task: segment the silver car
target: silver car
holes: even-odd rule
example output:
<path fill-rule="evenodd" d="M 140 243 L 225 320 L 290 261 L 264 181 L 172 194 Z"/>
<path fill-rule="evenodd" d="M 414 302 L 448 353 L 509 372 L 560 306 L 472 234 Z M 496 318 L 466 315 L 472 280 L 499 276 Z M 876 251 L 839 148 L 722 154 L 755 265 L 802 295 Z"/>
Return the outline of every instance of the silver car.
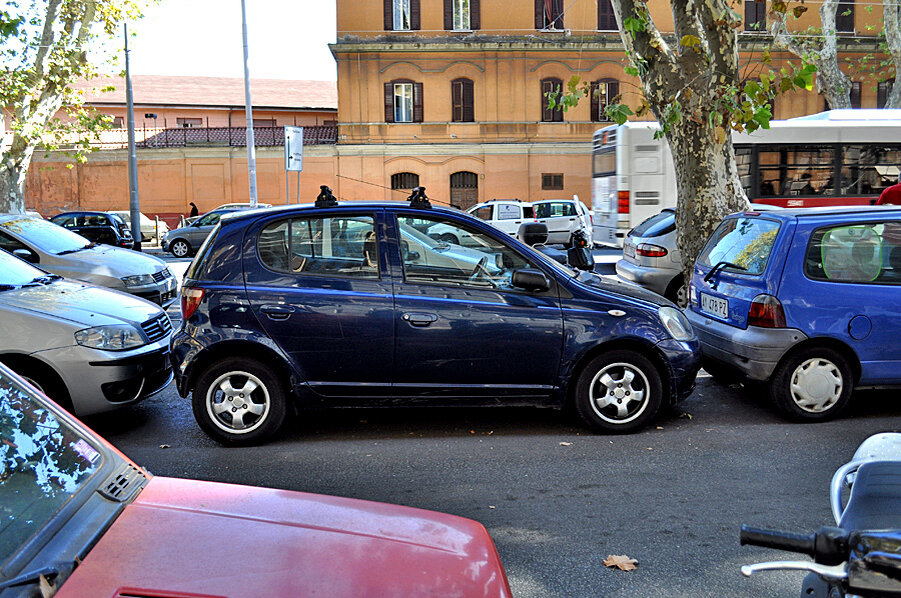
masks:
<path fill-rule="evenodd" d="M 64 278 L 33 266 L 0 250 L 0 356 L 0 361 L 21 375 L 56 401 L 79 415 L 89 415 L 139 401 L 163 389 L 173 379 L 169 359 L 169 343 L 172 327 L 168 317 L 159 306 L 130 295 Z"/>
<path fill-rule="evenodd" d="M 162 238 L 162 249 L 171 253 L 176 257 L 190 257 L 198 250 L 209 234 L 219 222 L 220 219 L 224 214 L 248 208 L 226 208 L 218 209 L 208 212 L 186 226 L 171 230 Z"/>
<path fill-rule="evenodd" d="M 623 258 L 616 262 L 616 273 L 622 279 L 639 285 L 666 297 L 682 308 L 686 307 L 688 298 L 682 272 L 681 254 L 676 244 L 676 233 L 675 212 L 673 208 L 667 208 L 647 219 L 628 232 L 623 243 Z M 751 204 L 752 210 L 759 211 L 779 209 L 777 205 Z"/>
<path fill-rule="evenodd" d="M 93 243 L 81 235 L 48 221 L 20 215 L 0 215 L 0 248 L 13 254 L 54 274 L 133 294 L 166 307 L 174 301 L 177 293 L 177 281 L 163 260 L 140 252 L 111 246 Z"/>

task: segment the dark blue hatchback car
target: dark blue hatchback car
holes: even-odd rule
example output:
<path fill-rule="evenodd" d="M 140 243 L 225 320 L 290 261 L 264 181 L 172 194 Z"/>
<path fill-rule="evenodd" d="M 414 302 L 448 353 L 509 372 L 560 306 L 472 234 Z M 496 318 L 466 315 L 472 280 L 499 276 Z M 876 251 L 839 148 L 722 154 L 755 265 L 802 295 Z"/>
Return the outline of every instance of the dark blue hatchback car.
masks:
<path fill-rule="evenodd" d="M 430 206 L 427 202 L 337 203 L 326 198 L 316 204 L 237 213 L 225 216 L 202 246 L 186 274 L 182 292 L 183 323 L 173 338 L 171 353 L 180 395 L 192 394 L 194 415 L 204 431 L 223 444 L 251 444 L 272 437 L 280 428 L 290 405 L 373 406 L 403 403 L 418 405 L 562 405 L 571 400 L 586 423 L 596 431 L 627 432 L 645 425 L 661 410 L 690 394 L 700 365 L 699 343 L 684 315 L 665 299 L 641 289 L 561 265 L 489 225 L 457 210 Z M 439 224 L 470 240 L 466 247 L 435 239 L 424 233 Z"/>

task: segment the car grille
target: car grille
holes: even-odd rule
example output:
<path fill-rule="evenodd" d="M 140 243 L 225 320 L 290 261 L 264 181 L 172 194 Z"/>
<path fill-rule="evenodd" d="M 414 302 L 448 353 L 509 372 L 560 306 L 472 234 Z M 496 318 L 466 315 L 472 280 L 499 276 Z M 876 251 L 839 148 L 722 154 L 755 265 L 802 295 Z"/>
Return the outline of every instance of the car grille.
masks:
<path fill-rule="evenodd" d="M 171 273 L 168 268 L 164 268 L 163 270 L 153 274 L 153 280 L 156 282 L 160 282 L 165 279 L 171 276 Z"/>
<path fill-rule="evenodd" d="M 141 325 L 150 342 L 154 342 L 163 338 L 171 332 L 172 328 L 171 322 L 166 314 L 162 314 L 162 315 L 147 321 Z"/>

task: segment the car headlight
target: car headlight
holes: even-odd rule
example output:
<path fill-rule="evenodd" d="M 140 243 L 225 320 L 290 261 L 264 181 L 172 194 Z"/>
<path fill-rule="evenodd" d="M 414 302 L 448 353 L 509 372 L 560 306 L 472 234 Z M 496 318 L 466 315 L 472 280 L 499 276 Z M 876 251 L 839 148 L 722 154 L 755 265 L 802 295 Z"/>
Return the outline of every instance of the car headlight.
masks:
<path fill-rule="evenodd" d="M 75 340 L 79 345 L 92 348 L 110 351 L 121 351 L 143 346 L 145 342 L 140 332 L 132 326 L 124 324 L 116 324 L 89 328 L 75 332 Z"/>
<path fill-rule="evenodd" d="M 665 306 L 658 309 L 659 315 L 664 326 L 673 338 L 678 341 L 685 341 L 692 340 L 695 336 L 689 321 L 681 311 L 673 307 Z"/>
<path fill-rule="evenodd" d="M 127 286 L 140 286 L 154 283 L 153 275 L 149 274 L 143 274 L 137 275 L 129 276 L 121 278 L 122 282 Z"/>

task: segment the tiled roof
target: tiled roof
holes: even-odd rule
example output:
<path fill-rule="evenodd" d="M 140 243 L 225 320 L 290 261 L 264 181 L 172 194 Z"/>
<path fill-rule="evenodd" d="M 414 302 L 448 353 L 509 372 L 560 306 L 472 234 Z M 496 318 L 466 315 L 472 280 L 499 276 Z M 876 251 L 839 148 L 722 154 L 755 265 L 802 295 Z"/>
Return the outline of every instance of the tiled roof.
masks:
<path fill-rule="evenodd" d="M 132 75 L 132 81 L 135 105 L 205 106 L 210 107 L 239 107 L 244 105 L 244 83 L 243 78 L 200 77 L 144 75 Z M 337 84 L 333 81 L 251 79 L 252 102 L 255 108 L 294 108 L 337 109 Z M 125 81 L 124 77 L 99 77 L 94 79 L 77 83 L 75 87 L 86 91 L 85 104 L 126 104 Z M 100 89 L 110 85 L 115 86 L 115 91 L 101 93 Z"/>

